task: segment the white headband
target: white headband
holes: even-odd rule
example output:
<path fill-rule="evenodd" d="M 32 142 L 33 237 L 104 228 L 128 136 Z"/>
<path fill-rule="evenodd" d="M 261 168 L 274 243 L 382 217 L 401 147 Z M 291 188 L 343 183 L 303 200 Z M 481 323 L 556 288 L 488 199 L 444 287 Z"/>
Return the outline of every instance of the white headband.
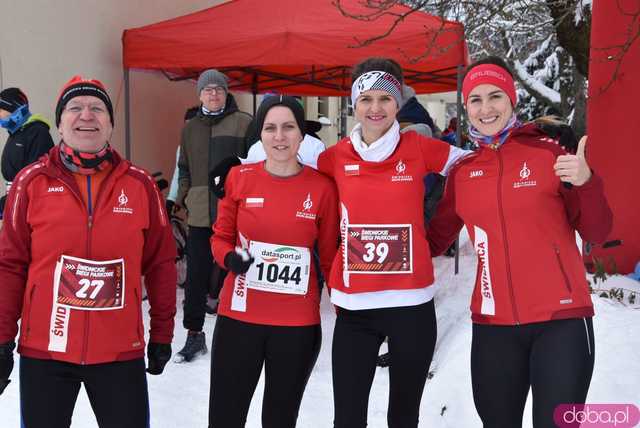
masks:
<path fill-rule="evenodd" d="M 352 105 L 355 107 L 358 97 L 364 92 L 370 90 L 382 90 L 388 92 L 396 101 L 399 109 L 402 104 L 401 83 L 392 75 L 383 71 L 370 71 L 363 74 L 356 79 L 353 84 L 351 94 Z"/>

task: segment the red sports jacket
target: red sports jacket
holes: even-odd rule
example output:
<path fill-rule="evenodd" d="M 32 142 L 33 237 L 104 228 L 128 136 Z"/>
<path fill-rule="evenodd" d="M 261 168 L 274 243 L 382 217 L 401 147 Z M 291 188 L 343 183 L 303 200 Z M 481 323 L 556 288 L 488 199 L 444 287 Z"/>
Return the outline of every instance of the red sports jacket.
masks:
<path fill-rule="evenodd" d="M 263 289 L 246 288 L 252 272 L 240 276 L 229 271 L 220 295 L 219 314 L 250 323 L 285 326 L 300 326 L 320 324 L 319 308 L 320 300 L 316 270 L 312 252 L 316 244 L 321 268 L 326 278 L 338 246 L 338 226 L 337 193 L 331 180 L 306 165 L 299 174 L 289 177 L 274 177 L 264 169 L 264 162 L 236 166 L 230 170 L 225 186 L 226 196 L 218 202 L 218 214 L 211 240 L 213 253 L 217 263 L 223 266 L 226 255 L 237 247 L 246 247 L 250 243 L 257 241 L 273 245 L 273 253 L 252 250 L 255 259 L 253 268 L 259 267 L 264 278 L 271 278 L 272 282 L 279 278 L 288 283 L 295 282 L 300 283 L 303 276 L 308 286 L 306 293 L 297 294 L 267 291 Z M 300 249 L 311 256 L 311 262 L 298 271 L 295 264 L 285 268 L 273 264 L 278 253 L 285 257 L 298 255 Z"/>
<path fill-rule="evenodd" d="M 159 192 L 151 175 L 114 155 L 114 166 L 100 186 L 95 205 L 90 212 L 71 173 L 61 164 L 58 147 L 54 147 L 46 157 L 22 170 L 15 180 L 7 200 L 3 227 L 0 233 L 0 344 L 14 339 L 18 331 L 17 320 L 21 320 L 18 352 L 29 357 L 58 360 L 81 364 L 90 364 L 132 359 L 144 356 L 144 336 L 141 308 L 141 279 L 143 275 L 151 307 L 150 341 L 160 343 L 170 343 L 172 339 L 175 313 L 175 244 Z M 122 308 L 106 310 L 69 309 L 54 303 L 54 282 L 56 266 L 62 255 L 96 261 L 124 259 L 124 283 L 116 296 Z M 88 288 L 75 294 L 100 299 L 101 290 Z M 53 344 L 61 335 L 67 344 L 51 351 Z"/>
<path fill-rule="evenodd" d="M 489 324 L 512 325 L 594 315 L 583 262 L 576 244 L 575 230 L 586 240 L 597 244 L 605 239 L 612 226 L 612 214 L 604 195 L 602 180 L 595 174 L 582 186 L 565 187 L 555 174 L 553 167 L 557 157 L 566 153 L 563 148 L 532 125 L 525 125 L 513 131 L 504 144 L 496 150 L 484 146 L 476 153 L 460 161 L 450 172 L 444 197 L 438 206 L 436 215 L 430 223 L 428 237 L 432 254 L 441 254 L 455 238 L 464 223 L 474 244 L 478 259 L 476 282 L 471 304 L 473 322 Z"/>
<path fill-rule="evenodd" d="M 328 283 L 330 287 L 345 293 L 356 293 L 423 288 L 433 283 L 434 275 L 424 224 L 424 176 L 433 172 L 439 172 L 445 168 L 451 154 L 451 147 L 445 142 L 420 136 L 413 131 L 401 135 L 397 148 L 389 158 L 381 162 L 371 162 L 363 160 L 354 149 L 347 137 L 322 153 L 318 160 L 318 170 L 335 180 L 340 197 L 342 243 L 340 252 L 336 254 Z"/>

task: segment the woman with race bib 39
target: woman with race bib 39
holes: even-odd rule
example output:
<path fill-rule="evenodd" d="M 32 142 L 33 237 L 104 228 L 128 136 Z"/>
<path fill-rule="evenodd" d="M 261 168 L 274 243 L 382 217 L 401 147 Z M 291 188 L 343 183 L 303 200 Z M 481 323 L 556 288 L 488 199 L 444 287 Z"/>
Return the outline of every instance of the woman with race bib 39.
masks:
<path fill-rule="evenodd" d="M 334 428 L 364 428 L 367 423 L 368 399 L 375 371 L 378 351 L 385 337 L 389 337 L 389 348 L 393 361 L 390 371 L 390 392 L 387 418 L 389 427 L 417 427 L 420 402 L 436 342 L 436 322 L 433 298 L 433 270 L 425 233 L 423 208 L 424 192 L 423 177 L 432 172 L 445 174 L 450 164 L 466 152 L 441 141 L 421 136 L 414 132 L 401 133 L 395 116 L 401 106 L 402 70 L 396 62 L 385 58 L 369 58 L 354 67 L 351 97 L 358 123 L 349 136 L 321 154 L 318 161 L 319 170 L 336 180 L 340 200 L 342 245 L 334 261 L 328 283 L 331 290 L 331 300 L 337 307 L 337 317 L 333 340 L 333 380 L 335 413 Z"/>
<path fill-rule="evenodd" d="M 263 101 L 257 113 L 257 122 L 267 157 L 264 162 L 241 165 L 231 169 L 225 180 L 225 197 L 219 201 L 217 218 L 212 239 L 212 251 L 217 262 L 230 270 L 221 292 L 212 349 L 209 428 L 244 428 L 250 403 L 264 364 L 265 370 L 265 387 L 262 406 L 262 428 L 295 428 L 302 395 L 320 349 L 321 335 L 319 306 L 320 291 L 313 261 L 313 248 L 317 244 L 321 268 L 326 277 L 337 249 L 338 229 L 337 195 L 333 182 L 318 172 L 298 162 L 297 155 L 304 133 L 304 109 L 294 97 L 275 96 Z"/>

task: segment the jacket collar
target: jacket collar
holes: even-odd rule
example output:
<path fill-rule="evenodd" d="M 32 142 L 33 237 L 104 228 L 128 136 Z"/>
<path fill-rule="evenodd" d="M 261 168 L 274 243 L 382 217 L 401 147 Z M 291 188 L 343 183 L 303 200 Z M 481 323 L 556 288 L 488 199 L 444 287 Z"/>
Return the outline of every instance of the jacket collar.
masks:
<path fill-rule="evenodd" d="M 239 110 L 234 97 L 231 93 L 228 93 L 225 105 L 224 110 L 221 114 L 213 116 L 207 116 L 202 113 L 202 109 L 200 108 L 197 114 L 197 118 L 202 121 L 210 125 L 216 124 L 217 123 L 227 116 Z"/>
<path fill-rule="evenodd" d="M 60 150 L 59 145 L 55 145 L 49 152 L 40 159 L 44 164 L 43 172 L 49 176 L 52 177 L 61 179 L 71 185 L 71 182 L 75 187 L 75 181 L 72 173 L 65 167 L 60 158 Z M 113 150 L 113 156 L 112 160 L 113 166 L 110 171 L 108 177 L 115 179 L 125 174 L 131 165 L 131 163 L 121 157 L 117 151 Z"/>

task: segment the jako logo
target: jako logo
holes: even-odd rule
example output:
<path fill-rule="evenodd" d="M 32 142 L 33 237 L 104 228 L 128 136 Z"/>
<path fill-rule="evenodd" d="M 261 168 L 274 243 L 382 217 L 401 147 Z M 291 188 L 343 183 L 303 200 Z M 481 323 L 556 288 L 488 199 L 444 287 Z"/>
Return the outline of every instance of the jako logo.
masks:
<path fill-rule="evenodd" d="M 475 170 L 470 172 L 470 178 L 478 177 L 483 176 L 483 170 Z"/>
<path fill-rule="evenodd" d="M 640 421 L 640 410 L 633 404 L 562 404 L 557 406 L 554 412 L 554 421 L 558 427 L 565 428 L 571 427 L 592 428 L 603 428 L 607 427 L 626 428 L 630 428 L 636 426 Z"/>

